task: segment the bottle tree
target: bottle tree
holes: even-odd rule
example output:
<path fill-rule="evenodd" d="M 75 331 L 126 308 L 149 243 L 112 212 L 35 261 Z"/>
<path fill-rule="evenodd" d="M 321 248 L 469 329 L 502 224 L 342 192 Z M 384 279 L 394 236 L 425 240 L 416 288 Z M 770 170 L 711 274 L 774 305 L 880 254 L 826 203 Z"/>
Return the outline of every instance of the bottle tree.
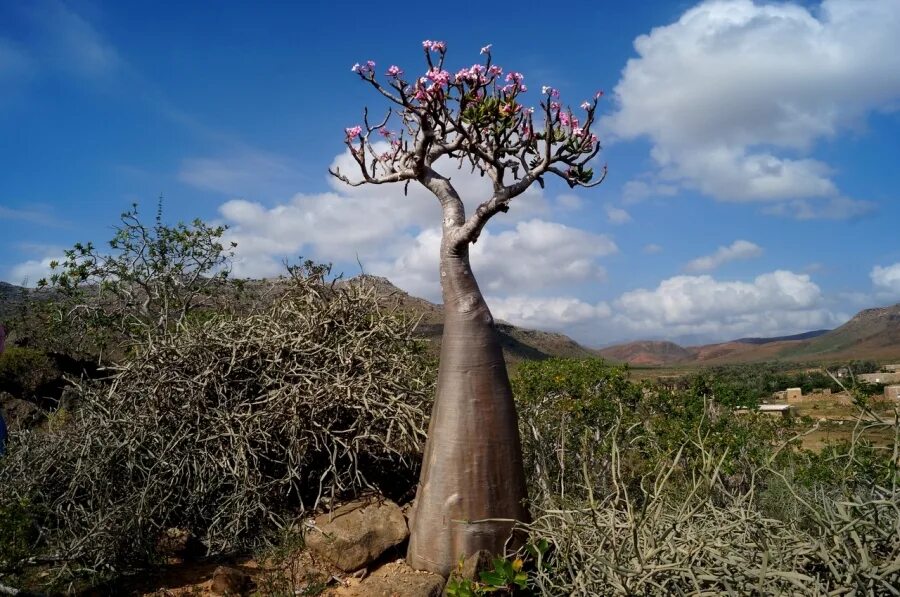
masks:
<path fill-rule="evenodd" d="M 412 567 L 447 575 L 462 557 L 483 549 L 500 554 L 516 521 L 528 521 L 527 496 L 516 413 L 507 371 L 491 314 L 469 265 L 469 245 L 475 243 L 487 222 L 535 183 L 543 186 L 548 175 L 559 177 L 571 187 L 599 185 L 607 170 L 597 177 L 588 165 L 601 149 L 597 138 L 591 131 L 600 94 L 581 104 L 579 115 L 560 103 L 558 90 L 543 86 L 537 111 L 522 100 L 527 90 L 523 74 L 492 64 L 491 45 L 481 49 L 482 60 L 453 74 L 445 69 L 446 45 L 440 41 L 424 41 L 425 71 L 421 76 L 408 77 L 394 64 L 379 78 L 374 61 L 354 65 L 352 70 L 388 104 L 386 117 L 376 125 L 369 122 L 367 109 L 363 125 L 346 128 L 345 142 L 360 170 L 351 178 L 336 168 L 329 172 L 348 185 L 420 183 L 435 196 L 443 212 L 439 268 L 445 316 L 436 395 L 411 527 L 408 561 Z M 467 167 L 489 178 L 493 189 L 469 216 L 449 176 L 435 169 L 439 160 L 444 168 Z M 393 119 L 398 130 L 388 128 Z"/>

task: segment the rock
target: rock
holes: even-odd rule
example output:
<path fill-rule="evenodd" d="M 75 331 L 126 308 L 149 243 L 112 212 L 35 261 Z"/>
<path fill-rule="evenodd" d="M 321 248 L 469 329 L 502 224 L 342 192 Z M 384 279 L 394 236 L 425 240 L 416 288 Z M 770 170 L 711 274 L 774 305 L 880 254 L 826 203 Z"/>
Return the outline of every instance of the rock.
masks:
<path fill-rule="evenodd" d="M 5 392 L 0 392 L 0 412 L 4 418 L 10 431 L 21 431 L 34 428 L 40 424 L 46 417 L 46 413 L 32 402 L 16 398 L 10 394 Z"/>
<path fill-rule="evenodd" d="M 390 500 L 351 502 L 340 507 L 330 513 L 321 515 L 315 519 L 315 527 L 308 532 L 305 538 L 306 546 L 316 555 L 330 562 L 340 569 L 346 572 L 357 570 L 373 562 L 387 550 L 405 541 L 410 536 L 405 518 L 399 506 Z"/>
<path fill-rule="evenodd" d="M 249 575 L 242 571 L 237 569 L 224 566 L 220 566 L 215 569 L 212 579 L 211 591 L 219 595 L 227 596 L 242 595 L 250 588 L 250 579 Z"/>
<path fill-rule="evenodd" d="M 397 560 L 380 568 L 356 586 L 339 588 L 330 593 L 335 597 L 439 597 L 443 591 L 445 580 L 441 575 L 413 570 L 402 560 Z"/>
<path fill-rule="evenodd" d="M 480 581 L 480 572 L 493 569 L 493 563 L 494 555 L 486 550 L 480 550 L 474 554 L 465 558 L 459 570 L 455 575 L 459 578 L 474 581 Z"/>

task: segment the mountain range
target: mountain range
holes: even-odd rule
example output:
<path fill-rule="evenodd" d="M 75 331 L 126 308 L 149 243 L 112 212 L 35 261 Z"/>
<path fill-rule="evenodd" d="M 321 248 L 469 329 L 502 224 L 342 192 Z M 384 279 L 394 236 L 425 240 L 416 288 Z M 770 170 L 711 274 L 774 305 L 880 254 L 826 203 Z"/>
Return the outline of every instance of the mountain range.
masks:
<path fill-rule="evenodd" d="M 879 361 L 900 360 L 900 303 L 889 307 L 867 309 L 860 312 L 845 324 L 833 330 L 817 330 L 795 335 L 768 338 L 750 337 L 719 343 L 685 347 L 672 342 L 648 340 L 625 343 L 594 350 L 581 345 L 564 334 L 527 329 L 498 320 L 496 324 L 506 358 L 510 362 L 551 357 L 584 357 L 599 356 L 609 360 L 639 366 L 690 366 L 782 360 L 789 361 L 842 361 L 870 359 Z M 385 278 L 365 275 L 347 280 L 343 284 L 364 284 L 373 286 L 382 300 L 396 305 L 418 321 L 416 333 L 429 341 L 437 354 L 443 329 L 443 309 L 441 305 L 413 296 L 398 288 Z M 13 315 L 18 304 L 29 297 L 30 291 L 0 281 L 0 318 Z"/>

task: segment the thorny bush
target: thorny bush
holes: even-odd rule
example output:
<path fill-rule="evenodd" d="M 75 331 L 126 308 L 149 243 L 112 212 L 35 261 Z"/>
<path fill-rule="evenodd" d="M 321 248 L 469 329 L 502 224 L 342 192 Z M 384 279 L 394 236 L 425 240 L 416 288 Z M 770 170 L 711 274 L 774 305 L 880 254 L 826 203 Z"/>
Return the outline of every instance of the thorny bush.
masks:
<path fill-rule="evenodd" d="M 379 299 L 367 285 L 325 283 L 326 269 L 308 264 L 277 285 L 279 295 L 267 310 L 247 315 L 218 315 L 181 322 L 175 330 L 148 335 L 133 357 L 114 369 L 107 380 L 81 386 L 81 402 L 68 425 L 14 437 L 8 457 L 0 462 L 0 509 L 27 502 L 41 537 L 31 553 L 48 554 L 77 568 L 97 571 L 152 561 L 157 540 L 168 527 L 188 529 L 216 553 L 257 544 L 291 518 L 314 509 L 319 503 L 371 489 L 397 496 L 415 485 L 433 380 L 421 344 L 411 336 L 412 323 Z"/>

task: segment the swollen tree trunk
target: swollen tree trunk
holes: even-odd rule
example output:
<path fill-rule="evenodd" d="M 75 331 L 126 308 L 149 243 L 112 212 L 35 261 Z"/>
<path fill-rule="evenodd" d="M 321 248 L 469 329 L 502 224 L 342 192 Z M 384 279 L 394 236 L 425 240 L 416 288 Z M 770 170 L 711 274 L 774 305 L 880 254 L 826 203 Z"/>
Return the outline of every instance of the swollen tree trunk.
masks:
<path fill-rule="evenodd" d="M 436 399 L 433 409 L 411 528 L 408 561 L 413 568 L 448 575 L 462 557 L 483 549 L 495 554 L 502 553 L 515 521 L 528 522 L 527 498 L 517 418 L 507 371 L 492 317 L 470 268 L 467 242 L 455 246 L 448 241 L 447 226 L 451 221 L 446 219 L 440 267 L 445 316 Z"/>

